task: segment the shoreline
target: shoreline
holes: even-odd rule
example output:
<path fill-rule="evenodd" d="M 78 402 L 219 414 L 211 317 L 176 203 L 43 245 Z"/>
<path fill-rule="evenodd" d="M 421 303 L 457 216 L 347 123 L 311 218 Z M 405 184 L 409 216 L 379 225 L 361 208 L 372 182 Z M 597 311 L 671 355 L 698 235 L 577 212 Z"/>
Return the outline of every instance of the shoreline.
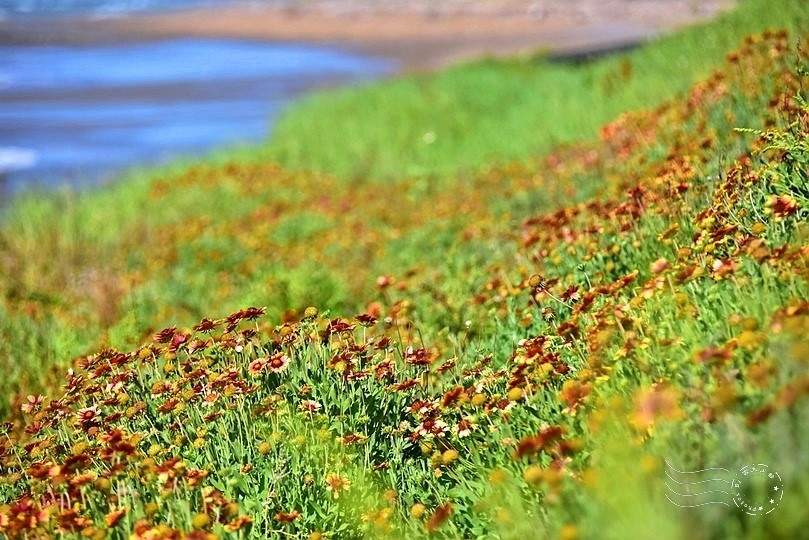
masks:
<path fill-rule="evenodd" d="M 432 10 L 419 3 L 397 3 L 397 7 L 381 7 L 366 0 L 313 0 L 299 9 L 242 6 L 219 9 L 202 8 L 175 12 L 134 14 L 119 18 L 95 18 L 88 16 L 11 18 L 0 21 L 0 45 L 37 44 L 76 46 L 111 46 L 187 38 L 240 40 L 325 46 L 395 62 L 395 68 L 384 76 L 437 70 L 454 63 L 486 56 L 506 56 L 544 52 L 553 60 L 574 62 L 636 46 L 660 34 L 715 15 L 731 6 L 727 0 L 708 0 L 698 12 L 686 8 L 691 2 L 680 0 L 657 0 L 652 11 L 650 3 L 627 0 L 570 0 L 569 4 L 537 14 L 535 7 L 544 3 L 519 0 L 487 0 L 483 2 L 451 0 Z M 202 98 L 215 95 L 207 84 L 195 89 L 155 86 L 141 83 L 113 93 L 104 88 L 86 88 L 3 96 L 8 102 L 57 104 L 68 99 L 99 100 L 113 104 L 120 99 L 148 98 L 152 100 Z M 0 202 L 17 174 L 13 171 L 5 171 L 5 179 L 0 175 Z M 68 126 L 68 130 L 75 135 L 76 126 Z M 334 9 L 339 5 L 347 9 L 342 11 Z"/>
<path fill-rule="evenodd" d="M 574 56 L 636 45 L 663 33 L 716 16 L 735 5 L 731 0 L 660 0 L 648 3 L 623 0 L 572 0 L 561 6 L 555 1 L 493 0 L 485 2 L 458 0 L 434 6 L 426 2 L 391 2 L 381 5 L 368 0 L 315 0 L 306 4 L 240 5 L 221 8 L 201 8 L 161 13 L 137 13 L 118 18 L 79 16 L 51 18 L 11 18 L 0 21 L 0 44 L 33 44 L 78 45 L 108 44 L 178 38 L 223 38 L 336 46 L 371 56 L 393 59 L 404 72 L 436 70 L 454 63 L 484 56 L 504 56 L 544 51 L 559 56 Z"/>
<path fill-rule="evenodd" d="M 366 57 L 337 50 L 317 50 L 309 46 L 253 42 L 207 41 L 189 43 L 183 40 L 117 44 L 112 46 L 57 48 L 25 47 L 8 53 L 9 66 L 1 70 L 9 84 L 0 87 L 0 172 L 5 178 L 0 184 L 1 195 L 35 184 L 50 188 L 64 182 L 73 186 L 94 185 L 134 166 L 163 164 L 179 157 L 201 157 L 222 148 L 261 144 L 268 136 L 269 128 L 285 108 L 309 91 L 368 80 L 394 72 L 395 66 Z"/>

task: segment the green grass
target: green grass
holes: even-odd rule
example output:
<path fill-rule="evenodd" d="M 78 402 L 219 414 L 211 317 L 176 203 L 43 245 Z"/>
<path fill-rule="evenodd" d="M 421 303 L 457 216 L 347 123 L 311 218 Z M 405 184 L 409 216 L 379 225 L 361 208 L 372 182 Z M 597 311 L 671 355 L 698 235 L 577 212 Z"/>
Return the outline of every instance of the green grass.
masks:
<path fill-rule="evenodd" d="M 341 310 L 359 310 L 375 272 L 386 273 L 398 268 L 441 266 L 447 262 L 443 254 L 463 224 L 463 218 L 432 220 L 430 204 L 437 193 L 445 193 L 448 217 L 455 192 L 477 197 L 479 184 L 489 168 L 515 160 L 527 163 L 560 142 L 593 137 L 598 127 L 623 111 L 657 104 L 711 71 L 743 35 L 769 27 L 806 28 L 807 14 L 799 1 L 782 0 L 774 3 L 742 2 L 740 9 L 710 23 L 658 40 L 637 51 L 583 65 L 554 65 L 537 58 L 472 62 L 430 75 L 403 77 L 355 89 L 315 95 L 292 108 L 279 123 L 268 146 L 221 152 L 202 163 L 179 163 L 163 169 L 136 171 L 113 185 L 91 193 L 21 197 L 4 210 L 0 242 L 5 254 L 0 264 L 6 300 L 0 352 L 15 375 L 0 382 L 0 393 L 10 397 L 23 387 L 18 376 L 28 373 L 33 387 L 57 358 L 70 358 L 89 351 L 100 343 L 131 345 L 149 331 L 175 321 L 193 321 L 213 311 L 232 311 L 243 305 L 271 303 L 276 313 L 310 304 Z M 273 223 L 268 238 L 283 253 L 285 241 L 302 238 L 300 231 L 290 232 L 309 213 L 318 198 L 340 192 L 350 200 L 359 184 L 387 179 L 387 191 L 377 199 L 364 227 L 381 232 L 379 239 L 363 248 L 346 241 L 322 250 L 300 250 L 277 262 L 271 250 L 258 254 L 245 245 L 231 246 L 223 260 L 212 246 L 229 238 L 228 224 L 242 222 L 243 231 L 252 226 L 248 215 L 265 204 L 282 217 L 278 228 L 267 214 L 259 218 Z M 565 202 L 565 194 L 512 188 L 513 198 L 489 197 L 476 210 L 504 218 Z M 278 160 L 286 169 L 320 169 L 335 176 L 326 180 L 307 174 L 266 172 L 266 159 Z M 372 263 L 351 271 L 351 279 L 367 284 L 347 287 L 338 260 L 365 257 Z M 581 198 L 598 189 L 601 177 L 596 170 L 578 185 Z M 257 186 L 272 186 L 255 193 L 238 178 L 249 165 Z M 187 187 L 173 190 L 170 198 L 155 197 L 155 185 L 178 185 L 183 178 Z M 205 234 L 192 240 L 189 223 Z M 427 145 L 423 135 L 435 132 L 435 141 Z M 204 186 L 195 181 L 195 174 L 207 177 Z M 23 340 L 17 328 L 30 328 Z M 0 411 L 7 411 L 8 403 L 0 399 Z M 263 237 L 248 242 L 262 244 Z"/>
<path fill-rule="evenodd" d="M 421 537 L 452 538 L 723 538 L 795 538 L 805 530 L 809 488 L 806 422 L 809 381 L 807 259 L 809 61 L 796 45 L 809 29 L 799 2 L 749 3 L 715 24 L 662 40 L 636 52 L 582 66 L 559 66 L 533 60 L 487 61 L 314 98 L 289 112 L 269 146 L 139 174 L 93 194 L 22 198 L 7 210 L 0 240 L 0 360 L 2 367 L 0 417 L 14 420 L 0 429 L 0 532 L 28 526 L 14 516 L 34 517 L 33 528 L 70 537 L 168 536 L 168 529 L 237 538 L 352 538 Z M 664 458 L 689 469 L 768 463 L 782 475 L 788 494 L 773 516 L 746 516 L 732 508 L 678 509 L 663 498 Z M 266 316 L 228 328 L 220 318 L 212 331 L 186 329 L 204 317 L 218 318 L 250 305 L 266 306 Z M 792 27 L 789 39 L 769 32 L 743 41 L 740 35 L 770 26 Z M 283 355 L 290 363 L 272 373 L 261 362 Z M 363 311 L 379 315 L 367 328 L 351 317 Z M 437 418 L 447 423 L 447 433 L 423 433 Z M 502 113 L 505 105 L 532 111 L 527 117 Z M 49 396 L 19 412 L 30 393 Z M 338 316 L 356 326 L 332 332 Z M 546 440 L 549 426 L 559 426 L 561 439 Z M 336 478 L 351 481 L 335 498 Z M 175 324 L 164 340 L 149 335 Z M 39 523 L 38 505 L 53 512 Z M 461 436 L 460 422 L 472 424 L 468 436 Z M 265 161 L 274 152 L 284 169 Z M 20 505 L 30 491 L 35 507 Z M 110 527 L 117 508 L 128 511 Z M 131 444 L 112 450 L 119 436 Z"/>
<path fill-rule="evenodd" d="M 482 165 L 525 159 L 547 151 L 560 143 L 595 137 L 600 127 L 624 111 L 653 106 L 682 92 L 697 80 L 706 76 L 744 36 L 771 27 L 794 30 L 807 27 L 809 16 L 801 1 L 760 2 L 741 0 L 739 8 L 715 20 L 653 41 L 637 51 L 602 59 L 583 66 L 548 63 L 541 55 L 510 60 L 487 60 L 463 64 L 435 74 L 404 77 L 355 89 L 315 94 L 290 109 L 276 124 L 266 156 L 288 167 L 319 170 L 357 181 L 395 181 L 407 177 L 424 177 L 438 182 L 463 170 L 474 175 Z"/>

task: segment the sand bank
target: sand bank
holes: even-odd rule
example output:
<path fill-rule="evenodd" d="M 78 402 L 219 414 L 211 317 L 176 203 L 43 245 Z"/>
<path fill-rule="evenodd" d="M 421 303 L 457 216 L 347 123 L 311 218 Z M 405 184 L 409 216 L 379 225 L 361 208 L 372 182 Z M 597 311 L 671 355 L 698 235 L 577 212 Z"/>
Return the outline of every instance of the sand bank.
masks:
<path fill-rule="evenodd" d="M 141 14 L 118 18 L 79 17 L 54 20 L 8 19 L 0 22 L 0 43 L 83 43 L 112 42 L 188 36 L 235 38 L 332 44 L 398 60 L 404 70 L 431 70 L 457 61 L 485 55 L 507 55 L 539 50 L 567 53 L 607 49 L 639 42 L 664 32 L 714 16 L 733 5 L 732 0 L 481 0 L 446 0 L 438 3 L 424 1 L 312 0 L 308 2 L 263 2 L 217 9 L 209 8 L 157 14 Z"/>

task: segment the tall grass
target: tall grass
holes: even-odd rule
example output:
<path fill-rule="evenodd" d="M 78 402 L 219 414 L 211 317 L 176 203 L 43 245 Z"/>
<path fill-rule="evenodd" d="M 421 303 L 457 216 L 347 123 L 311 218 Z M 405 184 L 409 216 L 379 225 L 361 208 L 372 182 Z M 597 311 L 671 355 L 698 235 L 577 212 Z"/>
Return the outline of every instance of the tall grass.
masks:
<path fill-rule="evenodd" d="M 636 65 L 641 55 L 673 50 L 676 36 L 638 52 L 576 68 L 497 60 L 462 66 L 446 74 L 384 83 L 382 88 L 458 78 L 450 87 L 460 97 L 462 72 L 510 89 L 511 103 L 536 98 L 533 87 L 514 83 L 527 72 L 571 79 L 547 91 L 546 102 L 564 104 L 579 80 L 599 81 L 614 69 L 639 91 L 670 83 L 672 100 L 645 96 L 654 107 L 620 115 L 597 133 L 575 124 L 601 105 L 568 113 L 583 139 L 540 154 L 516 135 L 506 141 L 478 129 L 456 132 L 497 155 L 464 165 L 465 144 L 447 145 L 425 173 L 403 170 L 417 161 L 405 136 L 390 159 L 396 182 L 370 161 L 360 174 L 312 143 L 313 165 L 340 175 L 291 170 L 267 163 L 261 151 L 140 174 L 94 194 L 23 198 L 7 209 L 0 244 L 3 301 L 0 305 L 1 416 L 14 422 L 0 425 L 0 533 L 22 537 L 38 533 L 88 537 L 362 537 L 521 538 L 542 535 L 565 538 L 797 538 L 805 528 L 809 486 L 806 470 L 809 305 L 806 274 L 809 149 L 808 61 L 795 42 L 807 29 L 799 3 L 783 2 L 781 11 L 750 3 L 712 28 L 719 34 L 780 21 L 803 32 L 789 37 L 771 31 L 736 43 L 739 51 L 718 50 L 727 37 L 715 37 L 714 61 L 695 59 L 706 77 L 692 85 L 699 70 Z M 788 494 L 772 516 L 748 516 L 733 509 L 680 509 L 664 500 L 664 458 L 690 469 L 767 463 L 782 474 Z M 425 110 L 395 101 L 404 127 L 418 134 Z M 496 122 L 495 98 L 464 120 Z M 334 97 L 373 100 L 376 86 Z M 306 104 L 287 121 L 319 111 Z M 358 138 L 372 147 L 382 130 Z M 264 308 L 226 315 L 251 304 Z"/>
<path fill-rule="evenodd" d="M 155 293 L 183 306 L 151 305 L 154 310 L 191 310 L 197 295 L 233 299 L 263 280 L 294 276 L 306 256 L 332 270 L 315 281 L 298 274 L 300 291 L 348 287 L 356 273 L 375 286 L 351 299 L 367 313 L 280 312 L 277 297 L 266 297 L 268 307 L 200 321 L 193 329 L 169 327 L 124 353 L 108 349 L 81 359 L 46 397 L 25 397 L 22 418 L 0 427 L 0 531 L 14 538 L 48 534 L 88 538 L 526 538 L 796 538 L 805 531 L 809 486 L 806 422 L 809 399 L 809 293 L 806 276 L 809 145 L 809 59 L 781 32 L 750 36 L 715 74 L 653 110 L 628 113 L 602 129 L 598 140 L 567 146 L 531 164 L 492 168 L 458 189 L 431 189 L 429 209 L 407 183 L 354 186 L 315 175 L 246 164 L 198 168 L 150 188 L 149 201 L 160 207 L 187 193 L 248 201 L 249 215 L 184 216 L 182 222 L 141 236 L 152 248 L 142 262 L 123 261 L 135 296 Z M 767 463 L 785 494 L 770 515 L 747 515 L 720 493 L 725 505 L 683 509 L 666 500 L 666 459 L 687 470 L 721 467 L 741 479 L 743 465 Z M 522 197 L 511 207 L 513 195 L 548 190 L 567 200 L 558 205 Z M 297 187 L 282 203 L 266 194 L 272 185 Z M 743 497 L 772 505 L 753 483 L 744 483 Z M 596 191 L 580 188 L 594 177 L 602 179 Z M 423 226 L 425 210 L 434 221 Z"/>
<path fill-rule="evenodd" d="M 220 153 L 201 163 L 179 163 L 163 169 L 134 171 L 128 178 L 92 193 L 22 196 L 3 211 L 0 268 L 4 291 L 2 353 L 11 374 L 26 374 L 24 386 L 16 375 L 0 380 L 0 394 L 12 399 L 25 386 L 35 389 L 56 358 L 72 358 L 100 344 L 132 345 L 152 330 L 173 321 L 193 321 L 213 310 L 231 311 L 246 304 L 272 304 L 275 314 L 309 304 L 343 310 L 363 308 L 375 276 L 401 268 L 441 266 L 456 236 L 473 218 L 476 225 L 567 201 L 566 195 L 547 186 L 541 189 L 510 188 L 513 198 L 498 197 L 497 185 L 486 186 L 487 167 L 517 159 L 525 164 L 558 142 L 592 136 L 599 125 L 631 107 L 653 105 L 683 89 L 712 69 L 744 33 L 772 26 L 806 28 L 806 12 L 799 1 L 780 0 L 776 3 L 742 2 L 739 9 L 711 23 L 654 42 L 637 51 L 579 66 L 553 65 L 539 58 L 479 61 L 434 74 L 408 77 L 335 93 L 316 95 L 290 110 L 267 147 Z M 335 242 L 314 252 L 283 230 L 295 228 L 325 204 L 334 227 L 309 233 Z M 598 189 L 602 179 L 598 170 L 582 176 L 579 197 Z M 265 165 L 267 158 L 279 160 L 286 168 L 323 169 L 333 176 L 281 171 Z M 358 191 L 359 184 L 381 179 L 396 180 L 379 189 Z M 457 214 L 455 199 L 468 197 L 468 216 Z M 236 246 L 228 241 L 235 226 L 247 236 Z M 8 400 L 1 399 L 0 411 L 7 412 Z M 355 243 L 350 226 L 364 241 Z M 485 259 L 487 247 L 475 257 Z"/>

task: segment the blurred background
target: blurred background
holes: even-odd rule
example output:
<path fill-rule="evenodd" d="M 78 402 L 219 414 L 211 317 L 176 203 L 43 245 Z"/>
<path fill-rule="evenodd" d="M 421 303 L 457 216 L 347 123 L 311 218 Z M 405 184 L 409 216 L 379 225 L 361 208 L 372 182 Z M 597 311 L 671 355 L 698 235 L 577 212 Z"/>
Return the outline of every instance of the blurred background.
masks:
<path fill-rule="evenodd" d="M 172 0 L 0 0 L 0 194 L 6 196 L 29 187 L 90 187 L 109 180 L 132 166 L 151 166 L 177 158 L 199 156 L 217 148 L 265 140 L 277 115 L 289 101 L 312 89 L 372 79 L 406 69 L 428 69 L 481 54 L 505 54 L 542 47 L 554 50 L 587 51 L 635 44 L 667 28 L 723 10 L 727 2 L 685 2 L 677 0 L 546 1 L 502 0 L 432 2 Z"/>
<path fill-rule="evenodd" d="M 199 155 L 213 148 L 263 140 L 274 117 L 289 100 L 309 89 L 377 76 L 394 70 L 394 63 L 336 49 L 308 45 L 211 38 L 174 38 L 154 40 L 100 40 L 96 43 L 62 39 L 53 44 L 47 31 L 32 33 L 26 43 L 0 42 L 0 189 L 7 195 L 26 187 L 52 187 L 65 184 L 84 188 L 110 179 L 127 167 L 153 165 L 177 157 Z M 102 18 L 147 10 L 172 10 L 206 3 L 181 0 L 124 1 L 43 1 L 9 0 L 0 2 L 4 24 L 11 28 L 33 23 L 66 24 L 78 17 Z"/>

